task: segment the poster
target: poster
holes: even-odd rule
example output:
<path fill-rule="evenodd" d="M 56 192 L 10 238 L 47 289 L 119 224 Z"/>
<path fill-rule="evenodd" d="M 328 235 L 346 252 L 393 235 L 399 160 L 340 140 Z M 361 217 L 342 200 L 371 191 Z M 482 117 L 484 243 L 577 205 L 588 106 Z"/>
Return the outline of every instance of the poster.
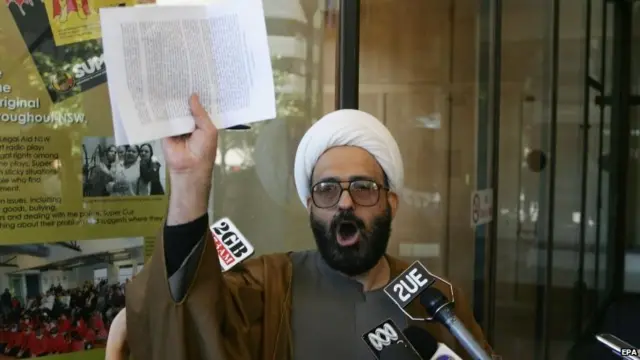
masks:
<path fill-rule="evenodd" d="M 125 285 L 135 277 L 144 266 L 143 238 L 123 238 L 118 239 L 21 245 L 0 245 L 0 257 L 5 257 L 0 272 L 0 360 L 20 358 L 43 357 L 47 359 L 104 359 L 104 349 L 112 320 L 124 306 L 126 298 Z"/>
<path fill-rule="evenodd" d="M 43 0 L 45 4 L 49 22 L 52 31 L 55 44 L 59 46 L 90 40 L 99 39 L 101 35 L 99 16 L 99 9 L 105 7 L 128 6 L 133 4 L 130 0 Z"/>
<path fill-rule="evenodd" d="M 102 56 L 98 40 L 91 40 L 57 47 L 51 36 L 51 31 L 39 22 L 27 20 L 32 11 L 41 11 L 47 20 L 43 3 L 39 0 L 29 3 L 21 3 L 25 16 L 15 16 L 21 9 L 12 0 L 5 6 L 0 6 L 0 115 L 0 237 L 2 244 L 19 244 L 142 236 L 155 236 L 162 223 L 166 211 L 167 189 L 166 165 L 160 143 L 141 144 L 119 148 L 114 146 L 112 121 L 106 85 L 103 81 L 81 91 L 69 90 L 65 100 L 51 98 L 48 75 L 68 71 L 70 65 L 54 55 L 59 52 L 68 53 L 71 45 L 76 52 L 71 58 L 87 58 L 82 49 L 89 49 L 90 56 Z"/>
<path fill-rule="evenodd" d="M 3 31 L 8 32 L 8 39 L 2 40 L 6 48 L 8 41 L 22 51 L 12 53 L 9 59 L 17 67 L 35 65 L 35 71 L 29 75 L 32 83 L 42 82 L 53 103 L 58 103 L 94 88 L 106 82 L 106 71 L 102 54 L 98 11 L 99 7 L 132 5 L 132 0 L 5 0 L 8 14 L 4 8 L 0 17 Z M 6 68 L 6 62 L 3 67 L 4 73 L 13 73 L 13 69 Z"/>
<path fill-rule="evenodd" d="M 130 0 L 5 0 L 0 6 L 0 360 L 37 357 L 46 359 L 77 360 L 104 359 L 104 348 L 111 321 L 124 302 L 123 286 L 143 268 L 166 212 L 168 187 L 165 162 L 160 142 L 122 147 L 114 147 L 112 120 L 97 15 L 98 7 L 130 5 Z"/>

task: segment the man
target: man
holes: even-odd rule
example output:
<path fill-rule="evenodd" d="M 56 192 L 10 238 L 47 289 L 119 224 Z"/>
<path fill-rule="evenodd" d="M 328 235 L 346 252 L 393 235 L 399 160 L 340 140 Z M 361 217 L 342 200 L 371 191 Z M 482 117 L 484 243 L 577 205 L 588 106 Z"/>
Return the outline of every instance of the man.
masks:
<path fill-rule="evenodd" d="M 385 254 L 391 232 L 391 222 L 398 208 L 398 192 L 403 182 L 404 170 L 398 146 L 388 130 L 374 117 L 358 110 L 343 110 L 334 112 L 315 123 L 302 139 L 295 159 L 295 181 L 300 198 L 309 211 L 311 228 L 317 244 L 317 251 L 269 255 L 250 260 L 223 275 L 208 227 L 207 208 L 216 149 L 217 130 L 196 98 L 191 98 L 191 107 L 197 127 L 191 135 L 165 139 L 164 151 L 171 178 L 172 193 L 165 228 L 157 243 L 153 258 L 127 289 L 126 310 L 117 316 L 112 326 L 107 348 L 107 359 L 122 359 L 128 347 L 135 359 L 316 360 L 371 360 L 373 356 L 362 339 L 363 334 L 390 317 L 401 329 L 411 324 L 404 314 L 383 292 L 383 287 L 409 265 Z M 487 351 L 491 351 L 460 292 L 455 291 L 456 313 Z M 464 356 L 468 356 L 448 331 L 436 323 L 422 324 L 437 340 L 447 344 Z M 424 313 L 417 302 L 409 306 L 411 312 Z M 445 293 L 448 288 L 442 284 L 436 283 Z"/>
<path fill-rule="evenodd" d="M 11 311 L 12 305 L 12 296 L 10 290 L 6 287 L 4 291 L 0 297 L 0 306 L 3 314 L 5 318 L 8 317 Z"/>

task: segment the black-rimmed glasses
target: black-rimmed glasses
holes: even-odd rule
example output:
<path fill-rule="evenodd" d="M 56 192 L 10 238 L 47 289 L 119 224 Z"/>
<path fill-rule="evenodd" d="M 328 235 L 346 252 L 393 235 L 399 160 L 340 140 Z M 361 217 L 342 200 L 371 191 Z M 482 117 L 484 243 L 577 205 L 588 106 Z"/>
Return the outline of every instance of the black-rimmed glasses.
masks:
<path fill-rule="evenodd" d="M 381 189 L 389 190 L 388 188 L 371 180 L 335 181 L 321 181 L 314 185 L 311 190 L 312 195 L 312 200 L 316 207 L 321 208 L 329 208 L 335 206 L 339 201 L 344 191 L 348 191 L 353 202 L 358 205 L 367 207 L 376 205 L 379 201 Z"/>

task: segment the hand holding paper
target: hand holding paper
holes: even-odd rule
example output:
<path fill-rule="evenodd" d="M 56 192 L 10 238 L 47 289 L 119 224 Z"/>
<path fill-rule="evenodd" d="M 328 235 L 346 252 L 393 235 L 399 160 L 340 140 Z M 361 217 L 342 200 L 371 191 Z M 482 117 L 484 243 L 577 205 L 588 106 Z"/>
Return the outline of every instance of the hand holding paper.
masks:
<path fill-rule="evenodd" d="M 188 137 L 169 137 L 164 140 L 163 148 L 165 152 L 165 158 L 170 171 L 174 175 L 179 175 L 192 172 L 196 170 L 201 171 L 210 176 L 216 158 L 210 159 L 212 153 L 215 158 L 217 146 L 217 134 L 218 130 L 211 120 L 206 111 L 201 104 L 197 95 L 192 95 L 189 100 L 194 121 L 195 129 Z"/>

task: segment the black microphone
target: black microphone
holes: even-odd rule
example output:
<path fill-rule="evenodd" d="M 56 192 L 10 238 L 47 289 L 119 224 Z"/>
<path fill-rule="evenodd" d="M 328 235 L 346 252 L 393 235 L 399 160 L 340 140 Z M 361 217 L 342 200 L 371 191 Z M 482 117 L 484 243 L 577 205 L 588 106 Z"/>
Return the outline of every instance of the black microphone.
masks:
<path fill-rule="evenodd" d="M 479 345 L 471 333 L 465 328 L 463 324 L 456 316 L 453 310 L 453 303 L 449 301 L 441 291 L 434 287 L 428 287 L 419 295 L 420 303 L 424 306 L 428 313 L 435 320 L 443 324 L 460 343 L 474 360 L 491 360 L 491 357 L 488 356 L 482 346 Z"/>
<path fill-rule="evenodd" d="M 457 354 L 444 344 L 438 343 L 434 337 L 425 329 L 415 326 L 411 326 L 404 330 L 404 333 L 419 355 L 426 360 L 463 360 Z"/>
<path fill-rule="evenodd" d="M 377 360 L 423 360 L 417 354 L 404 334 L 390 318 L 383 322 L 362 336 L 363 340 L 367 345 L 374 355 Z"/>
<path fill-rule="evenodd" d="M 420 356 L 413 350 L 409 344 L 397 343 L 383 349 L 380 353 L 378 359 L 381 360 L 429 360 L 429 358 L 424 358 Z"/>

